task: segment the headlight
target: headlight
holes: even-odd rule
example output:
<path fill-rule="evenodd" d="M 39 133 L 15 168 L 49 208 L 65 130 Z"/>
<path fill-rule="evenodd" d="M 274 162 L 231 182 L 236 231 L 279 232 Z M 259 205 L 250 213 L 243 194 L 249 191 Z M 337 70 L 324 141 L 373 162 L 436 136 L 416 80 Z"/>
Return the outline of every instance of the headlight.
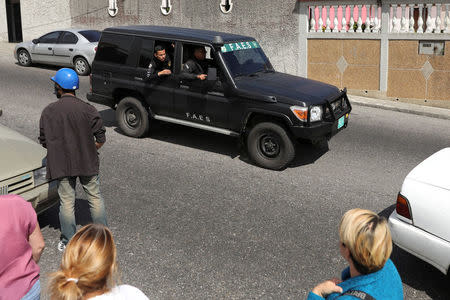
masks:
<path fill-rule="evenodd" d="M 38 186 L 48 182 L 48 181 L 46 178 L 46 166 L 42 167 L 33 171 L 34 182 L 35 186 Z"/>
<path fill-rule="evenodd" d="M 312 106 L 310 112 L 310 121 L 313 122 L 322 120 L 322 108 L 319 106 Z"/>

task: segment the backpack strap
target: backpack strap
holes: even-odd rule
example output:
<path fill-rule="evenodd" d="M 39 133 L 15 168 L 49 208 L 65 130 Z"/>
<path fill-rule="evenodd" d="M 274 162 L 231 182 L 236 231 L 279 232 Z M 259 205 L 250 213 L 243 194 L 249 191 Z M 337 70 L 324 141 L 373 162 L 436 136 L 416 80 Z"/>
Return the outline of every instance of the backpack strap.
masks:
<path fill-rule="evenodd" d="M 350 290 L 340 295 L 341 296 L 347 295 L 352 296 L 359 299 L 364 300 L 377 300 L 369 294 L 365 292 L 358 290 Z"/>

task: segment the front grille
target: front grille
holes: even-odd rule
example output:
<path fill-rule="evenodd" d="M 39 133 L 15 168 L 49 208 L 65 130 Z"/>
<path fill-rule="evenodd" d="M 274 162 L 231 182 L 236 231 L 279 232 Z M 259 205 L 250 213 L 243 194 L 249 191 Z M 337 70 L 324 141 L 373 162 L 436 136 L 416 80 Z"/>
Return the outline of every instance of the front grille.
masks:
<path fill-rule="evenodd" d="M 19 194 L 24 192 L 30 189 L 34 186 L 32 172 L 29 172 L 24 174 L 8 179 L 4 181 L 0 182 L 0 195 L 11 194 Z"/>
<path fill-rule="evenodd" d="M 333 121 L 336 117 L 338 117 L 342 115 L 346 112 L 348 111 L 349 107 L 347 100 L 345 96 L 342 96 L 329 103 L 326 107 L 324 115 L 324 119 L 329 121 Z M 331 107 L 331 112 L 330 110 Z"/>

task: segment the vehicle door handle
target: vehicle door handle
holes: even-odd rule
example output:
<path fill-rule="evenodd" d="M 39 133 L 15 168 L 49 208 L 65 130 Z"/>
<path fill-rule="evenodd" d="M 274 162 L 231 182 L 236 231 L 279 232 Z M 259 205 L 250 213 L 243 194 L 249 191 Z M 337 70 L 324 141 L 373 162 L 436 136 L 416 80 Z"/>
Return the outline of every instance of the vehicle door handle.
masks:
<path fill-rule="evenodd" d="M 73 48 L 69 48 L 69 51 L 73 51 Z"/>
<path fill-rule="evenodd" d="M 134 77 L 134 79 L 139 81 L 143 81 L 143 78 L 139 77 Z"/>
<path fill-rule="evenodd" d="M 52 50 L 52 47 L 48 47 L 48 50 Z"/>
<path fill-rule="evenodd" d="M 185 85 L 180 85 L 179 87 L 183 89 L 189 89 L 189 86 Z"/>

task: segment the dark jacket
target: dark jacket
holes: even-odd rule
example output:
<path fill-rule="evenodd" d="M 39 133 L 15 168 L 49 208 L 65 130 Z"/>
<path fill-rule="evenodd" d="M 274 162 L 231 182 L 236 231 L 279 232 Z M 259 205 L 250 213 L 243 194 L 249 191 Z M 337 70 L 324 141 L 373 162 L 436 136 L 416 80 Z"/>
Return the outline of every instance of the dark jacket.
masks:
<path fill-rule="evenodd" d="M 154 57 L 153 58 L 150 63 L 146 75 L 146 79 L 149 80 L 153 80 L 161 77 L 159 77 L 157 73 L 163 70 L 167 69 L 171 70 L 172 64 L 170 59 L 168 55 L 166 55 L 166 57 L 164 61 L 160 61 L 160 60 Z M 164 75 L 163 77 L 167 76 L 168 75 Z"/>
<path fill-rule="evenodd" d="M 99 160 L 95 142 L 102 143 L 106 141 L 103 122 L 97 110 L 91 105 L 71 95 L 64 95 L 57 101 L 49 105 L 43 110 L 40 121 L 40 132 L 39 141 L 47 150 L 47 178 L 53 179 L 70 176 L 88 176 L 97 175 L 99 171 Z"/>
<path fill-rule="evenodd" d="M 194 59 L 189 59 L 183 66 L 182 70 L 180 74 L 180 79 L 191 80 L 197 79 L 197 75 L 202 74 L 207 74 L 208 70 L 208 63 L 206 60 L 202 61 L 196 60 L 198 59 L 192 58 Z"/>

